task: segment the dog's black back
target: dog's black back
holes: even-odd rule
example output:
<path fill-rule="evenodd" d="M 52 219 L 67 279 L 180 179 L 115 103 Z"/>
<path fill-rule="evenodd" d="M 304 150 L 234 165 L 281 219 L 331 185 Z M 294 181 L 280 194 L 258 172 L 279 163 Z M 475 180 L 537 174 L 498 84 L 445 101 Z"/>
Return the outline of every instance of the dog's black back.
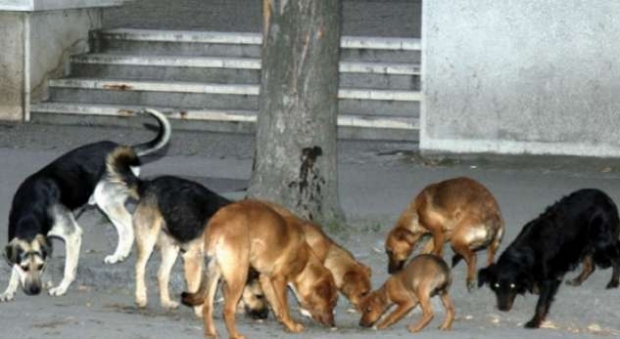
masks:
<path fill-rule="evenodd" d="M 14 196 L 9 219 L 9 239 L 13 239 L 20 232 L 19 237 L 25 239 L 30 239 L 37 234 L 47 234 L 54 222 L 49 214 L 49 208 L 59 203 L 71 211 L 86 204 L 93 192 L 95 187 L 105 172 L 106 165 L 105 161 L 106 157 L 119 144 L 109 141 L 102 141 L 77 148 L 61 156 L 37 172 L 28 177 L 19 187 Z"/>
<path fill-rule="evenodd" d="M 521 232 L 500 257 L 498 263 L 523 260 L 524 256 L 527 262 L 531 264 L 532 273 L 536 279 L 560 278 L 567 272 L 572 270 L 589 254 L 594 254 L 596 264 L 603 267 L 608 267 L 610 263 L 607 253 L 611 247 L 615 247 L 620 233 L 620 224 L 617 207 L 613 201 L 603 191 L 592 189 L 584 189 L 575 192 L 565 197 L 550 207 L 541 215 L 524 226 Z"/>
<path fill-rule="evenodd" d="M 201 236 L 210 218 L 222 207 L 230 203 L 231 201 L 195 182 L 172 176 L 163 176 L 150 180 L 142 181 L 138 189 L 141 200 L 156 199 L 158 208 L 166 224 L 166 230 L 177 241 L 184 243 L 194 240 Z"/>
<path fill-rule="evenodd" d="M 498 308 L 503 311 L 509 311 L 516 295 L 539 290 L 540 295 L 534 318 L 527 323 L 525 327 L 538 327 L 544 319 L 565 274 L 574 269 L 586 258 L 591 258 L 594 265 L 605 268 L 613 264 L 613 273 L 608 288 L 617 287 L 620 270 L 620 221 L 616 204 L 604 192 L 594 189 L 583 189 L 572 193 L 548 208 L 539 216 L 525 225 L 517 237 L 502 254 L 497 263 L 480 270 L 478 276 L 479 286 L 487 283 L 497 296 Z"/>

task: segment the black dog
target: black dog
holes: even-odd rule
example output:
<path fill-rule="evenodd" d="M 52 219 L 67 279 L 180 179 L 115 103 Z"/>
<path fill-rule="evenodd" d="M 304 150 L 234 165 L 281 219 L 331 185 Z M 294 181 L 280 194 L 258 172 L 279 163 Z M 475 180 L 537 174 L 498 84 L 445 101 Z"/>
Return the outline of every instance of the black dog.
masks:
<path fill-rule="evenodd" d="M 479 288 L 486 283 L 496 293 L 498 310 L 509 311 L 517 294 L 536 291 L 540 294 L 534 317 L 524 325 L 528 328 L 538 328 L 545 319 L 551 304 L 564 276 L 567 272 L 575 269 L 579 263 L 584 262 L 583 272 L 568 284 L 579 285 L 593 272 L 596 265 L 602 268 L 613 267 L 612 277 L 606 288 L 618 288 L 620 271 L 620 224 L 617 207 L 610 197 L 600 190 L 592 189 L 584 189 L 572 193 L 558 201 L 537 218 L 525 225 L 518 236 L 501 255 L 497 263 L 480 270 L 478 274 L 478 282 Z"/>
<path fill-rule="evenodd" d="M 82 146 L 63 155 L 27 178 L 19 187 L 14 196 L 9 216 L 8 235 L 9 243 L 5 248 L 4 254 L 12 269 L 9 285 L 4 293 L 0 294 L 0 301 L 7 301 L 12 299 L 19 285 L 26 294 L 33 295 L 39 294 L 41 290 L 41 276 L 51 249 L 50 237 L 57 237 L 65 241 L 66 249 L 64 276 L 59 285 L 49 290 L 50 295 L 56 296 L 65 294 L 68 288 L 75 278 L 79 258 L 82 231 L 75 219 L 74 212 L 88 203 L 95 204 L 105 213 L 118 231 L 118 242 L 115 252 L 105 258 L 105 262 L 110 264 L 124 260 L 129 254 L 134 240 L 131 216 L 124 205 L 129 193 L 123 183 L 113 181 L 110 170 L 121 165 L 115 163 L 114 153 L 130 153 L 134 155 L 133 161 L 122 165 L 138 174 L 140 163 L 139 157 L 149 154 L 165 146 L 169 140 L 171 131 L 170 125 L 165 115 L 153 110 L 146 110 L 159 122 L 159 133 L 153 140 L 139 145 L 125 146 L 109 141 L 102 141 Z"/>

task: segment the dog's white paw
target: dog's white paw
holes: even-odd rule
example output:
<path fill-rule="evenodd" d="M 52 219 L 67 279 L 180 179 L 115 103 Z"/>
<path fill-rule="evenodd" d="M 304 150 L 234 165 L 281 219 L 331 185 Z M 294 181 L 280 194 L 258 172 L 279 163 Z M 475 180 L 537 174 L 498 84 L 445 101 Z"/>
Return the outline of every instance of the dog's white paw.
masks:
<path fill-rule="evenodd" d="M 163 301 L 162 300 L 161 305 L 164 309 L 173 310 L 171 309 L 176 309 L 179 307 L 179 303 L 174 301 L 168 300 L 170 301 Z"/>
<path fill-rule="evenodd" d="M 6 293 L 4 293 L 0 294 L 0 302 L 8 302 L 14 299 L 14 293 L 8 292 Z"/>
<path fill-rule="evenodd" d="M 136 306 L 139 308 L 145 308 L 147 305 L 147 300 L 146 296 L 136 296 L 135 301 Z"/>
<path fill-rule="evenodd" d="M 128 257 L 126 256 L 125 256 L 113 254 L 114 255 L 109 255 L 104 258 L 104 263 L 107 264 L 115 264 L 123 261 Z"/>
<path fill-rule="evenodd" d="M 203 318 L 203 305 L 193 306 L 195 316 L 198 318 Z"/>
<path fill-rule="evenodd" d="M 67 287 L 60 286 L 56 286 L 58 287 L 51 288 L 48 292 L 50 296 L 61 296 L 67 293 Z"/>

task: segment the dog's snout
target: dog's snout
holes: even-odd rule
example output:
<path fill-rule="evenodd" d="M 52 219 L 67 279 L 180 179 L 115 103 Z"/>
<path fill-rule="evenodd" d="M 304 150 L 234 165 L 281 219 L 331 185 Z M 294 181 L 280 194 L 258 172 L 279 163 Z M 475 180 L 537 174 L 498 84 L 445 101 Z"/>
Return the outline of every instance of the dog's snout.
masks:
<path fill-rule="evenodd" d="M 322 316 L 321 323 L 326 326 L 332 328 L 333 328 L 336 326 L 334 317 L 333 313 L 329 314 L 326 314 Z"/>
<path fill-rule="evenodd" d="M 371 323 L 366 321 L 363 319 L 361 319 L 359 323 L 359 326 L 369 328 L 367 327 L 371 327 L 372 325 Z"/>
<path fill-rule="evenodd" d="M 31 285 L 23 291 L 27 294 L 30 295 L 38 295 L 41 291 L 41 287 L 38 285 L 35 284 Z"/>

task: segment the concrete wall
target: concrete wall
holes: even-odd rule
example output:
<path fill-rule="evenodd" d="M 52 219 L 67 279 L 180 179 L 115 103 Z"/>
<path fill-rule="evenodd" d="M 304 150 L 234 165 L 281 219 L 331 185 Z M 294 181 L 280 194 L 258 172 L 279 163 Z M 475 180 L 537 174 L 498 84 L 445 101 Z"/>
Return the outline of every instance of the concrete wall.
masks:
<path fill-rule="evenodd" d="M 22 72 L 24 68 L 24 42 L 23 38 L 24 32 L 23 15 L 17 15 L 4 12 L 0 12 L 0 46 L 2 46 L 0 54 L 0 119 L 7 120 L 19 120 L 22 116 L 23 104 L 24 100 L 23 95 L 24 85 Z"/>
<path fill-rule="evenodd" d="M 589 1 L 585 0 L 545 1 L 532 0 L 514 1 L 476 0 L 430 1 L 423 1 L 423 77 L 424 98 L 421 117 L 421 150 L 427 153 L 445 152 L 468 153 L 488 152 L 604 156 L 620 156 L 620 19 L 620 1 L 614 0 Z"/>
<path fill-rule="evenodd" d="M 0 120 L 29 120 L 29 104 L 46 98 L 46 81 L 51 77 L 58 77 L 66 71 L 70 54 L 87 52 L 88 48 L 88 35 L 90 30 L 100 28 L 102 21 L 102 7 L 113 6 L 124 3 L 122 0 L 0 0 L 0 44 L 2 48 L 0 52 Z"/>
<path fill-rule="evenodd" d="M 88 51 L 88 35 L 90 30 L 101 28 L 102 16 L 102 11 L 98 9 L 78 9 L 73 10 L 34 12 L 30 16 L 30 28 L 31 32 L 30 43 L 30 68 L 31 102 L 38 102 L 47 97 L 47 81 L 51 78 L 57 78 L 63 76 L 68 70 L 69 57 L 73 54 L 84 53 Z"/>

